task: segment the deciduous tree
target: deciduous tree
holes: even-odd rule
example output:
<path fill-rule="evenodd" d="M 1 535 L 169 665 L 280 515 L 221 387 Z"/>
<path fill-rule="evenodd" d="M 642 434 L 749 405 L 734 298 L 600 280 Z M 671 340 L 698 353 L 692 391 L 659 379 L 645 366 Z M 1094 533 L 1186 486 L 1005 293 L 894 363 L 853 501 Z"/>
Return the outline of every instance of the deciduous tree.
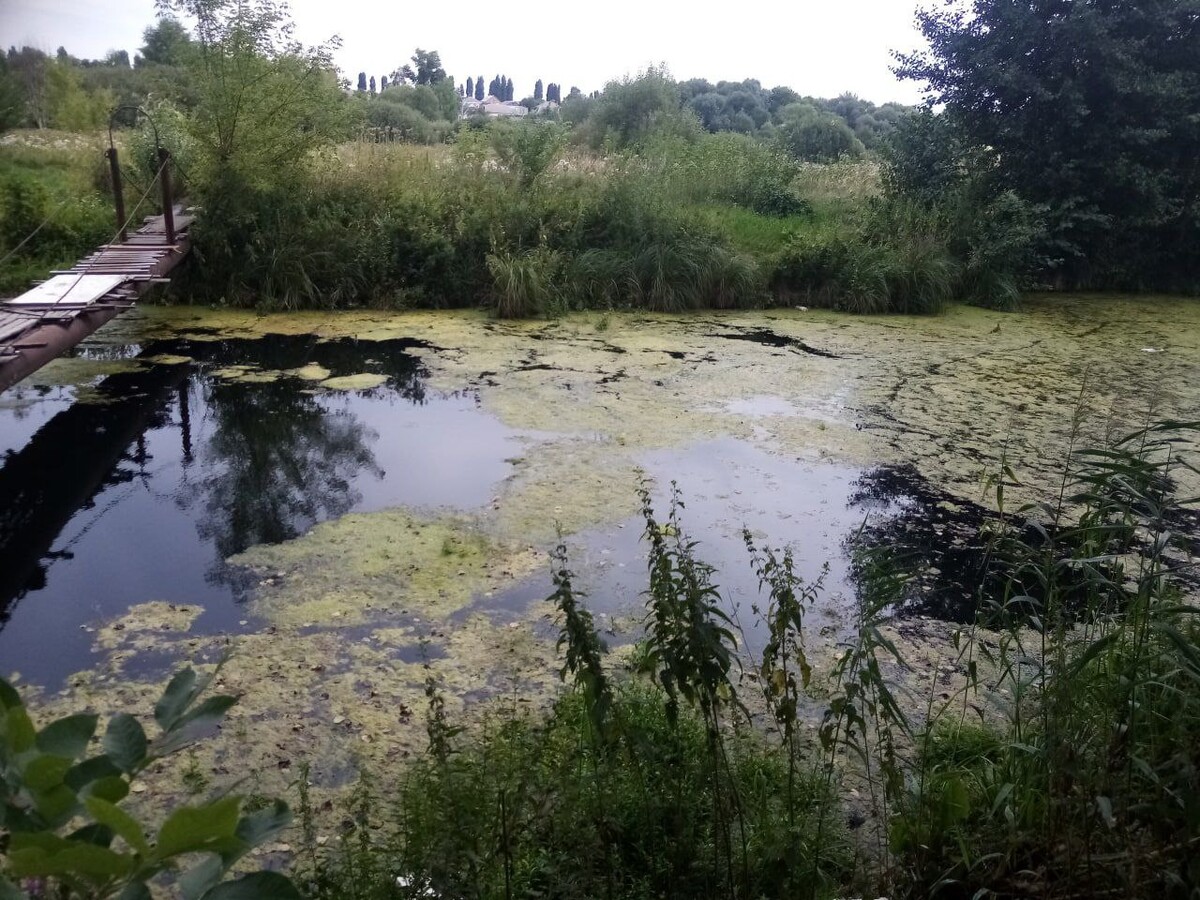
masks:
<path fill-rule="evenodd" d="M 154 26 L 146 28 L 143 34 L 143 44 L 135 61 L 136 66 L 149 65 L 177 66 L 184 64 L 193 45 L 189 32 L 176 18 L 169 16 L 162 16 Z"/>
<path fill-rule="evenodd" d="M 929 49 L 898 57 L 897 75 L 924 83 L 928 104 L 941 107 L 968 146 L 987 151 L 992 195 L 1011 190 L 1046 209 L 1049 238 L 1042 250 L 1055 259 L 1054 278 L 1064 286 L 1198 288 L 1200 283 L 1200 123 L 1200 0 L 1083 0 L 1012 3 L 1007 0 L 962 0 L 922 11 L 917 19 Z"/>

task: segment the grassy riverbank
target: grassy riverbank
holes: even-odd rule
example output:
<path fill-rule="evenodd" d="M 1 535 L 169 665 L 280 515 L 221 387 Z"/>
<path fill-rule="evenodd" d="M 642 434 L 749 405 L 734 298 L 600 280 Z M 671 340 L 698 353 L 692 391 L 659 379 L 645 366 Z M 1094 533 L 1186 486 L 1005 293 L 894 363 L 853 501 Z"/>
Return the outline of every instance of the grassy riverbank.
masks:
<path fill-rule="evenodd" d="M 171 299 L 272 309 L 489 307 L 501 316 L 553 316 L 573 310 L 640 308 L 656 311 L 808 305 L 868 312 L 938 312 L 953 298 L 1011 307 L 1018 294 L 1010 273 L 960 261 L 975 251 L 950 245 L 951 219 L 882 202 L 877 163 L 802 164 L 748 138 L 731 134 L 655 142 L 637 152 L 598 156 L 585 149 L 568 150 L 556 125 L 532 125 L 461 131 L 453 145 L 431 148 L 400 144 L 348 144 L 316 160 L 285 183 L 231 182 L 199 192 L 206 206 L 195 231 L 196 261 L 172 290 Z M 0 150 L 7 169 L 1 248 L 10 250 L 46 216 L 53 221 L 17 252 L 20 265 L 6 270 L 4 285 L 9 291 L 104 239 L 106 204 L 101 152 L 27 146 L 18 140 Z"/>

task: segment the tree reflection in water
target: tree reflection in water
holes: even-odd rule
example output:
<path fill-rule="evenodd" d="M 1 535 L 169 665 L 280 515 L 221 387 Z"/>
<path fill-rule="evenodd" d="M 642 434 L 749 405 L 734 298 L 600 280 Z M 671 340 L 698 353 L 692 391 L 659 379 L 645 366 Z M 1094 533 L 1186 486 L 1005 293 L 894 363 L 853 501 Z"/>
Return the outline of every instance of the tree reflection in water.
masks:
<path fill-rule="evenodd" d="M 419 404 L 425 403 L 424 370 L 418 359 L 405 352 L 418 342 L 402 341 L 360 343 L 351 340 L 316 342 L 311 338 L 271 336 L 255 342 L 224 341 L 205 348 L 205 361 L 216 367 L 251 365 L 267 370 L 289 370 L 312 364 L 323 366 L 334 376 L 368 373 L 385 375 L 389 380 L 379 387 L 349 394 L 323 394 L 301 378 L 287 376 L 266 382 L 229 380 L 203 373 L 190 380 L 188 394 L 204 410 L 202 430 L 209 435 L 197 446 L 195 464 L 185 466 L 186 487 L 177 498 L 182 507 L 203 504 L 196 525 L 200 538 L 212 544 L 220 561 L 208 576 L 215 581 L 229 580 L 223 560 L 256 544 L 282 542 L 301 535 L 315 523 L 346 514 L 363 498 L 353 485 L 360 476 L 384 478 L 370 445 L 379 438 L 355 413 L 356 403 L 366 402 L 386 392 Z"/>

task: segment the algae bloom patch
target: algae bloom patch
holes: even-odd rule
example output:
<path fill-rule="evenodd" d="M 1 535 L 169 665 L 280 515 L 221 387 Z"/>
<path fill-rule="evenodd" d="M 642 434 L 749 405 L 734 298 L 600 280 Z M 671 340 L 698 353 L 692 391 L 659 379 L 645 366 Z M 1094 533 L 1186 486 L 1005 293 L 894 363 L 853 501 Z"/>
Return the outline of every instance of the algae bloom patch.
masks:
<path fill-rule="evenodd" d="M 388 381 L 387 375 L 372 373 L 360 373 L 358 374 L 328 378 L 318 383 L 321 388 L 334 391 L 365 391 L 381 386 Z"/>

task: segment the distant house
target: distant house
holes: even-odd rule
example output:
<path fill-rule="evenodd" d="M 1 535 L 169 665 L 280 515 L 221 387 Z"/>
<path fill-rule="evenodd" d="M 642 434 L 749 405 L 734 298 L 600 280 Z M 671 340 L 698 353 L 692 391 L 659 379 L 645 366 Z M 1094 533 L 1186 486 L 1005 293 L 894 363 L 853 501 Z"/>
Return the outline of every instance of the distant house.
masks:
<path fill-rule="evenodd" d="M 505 117 L 525 117 L 529 111 L 519 103 L 514 101 L 503 101 L 490 95 L 482 101 L 471 99 L 463 99 L 461 109 L 461 117 L 465 118 L 482 113 L 490 117 L 498 118 Z"/>

